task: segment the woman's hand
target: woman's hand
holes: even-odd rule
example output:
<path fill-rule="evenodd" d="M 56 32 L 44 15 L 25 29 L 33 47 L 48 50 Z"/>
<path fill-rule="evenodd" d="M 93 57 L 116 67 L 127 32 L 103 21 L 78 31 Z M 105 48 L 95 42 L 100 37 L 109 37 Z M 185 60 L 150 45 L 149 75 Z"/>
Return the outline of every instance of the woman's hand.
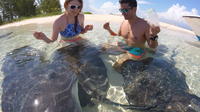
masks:
<path fill-rule="evenodd" d="M 86 25 L 85 28 L 86 33 L 88 31 L 93 30 L 93 25 Z"/>
<path fill-rule="evenodd" d="M 104 29 L 109 30 L 110 30 L 110 23 L 108 22 L 104 24 L 103 27 Z"/>
<path fill-rule="evenodd" d="M 43 32 L 34 32 L 33 35 L 36 39 L 43 40 L 47 37 L 46 36 Z"/>
<path fill-rule="evenodd" d="M 93 30 L 93 25 L 86 25 L 82 32 L 80 33 L 82 34 L 87 33 L 87 31 Z"/>

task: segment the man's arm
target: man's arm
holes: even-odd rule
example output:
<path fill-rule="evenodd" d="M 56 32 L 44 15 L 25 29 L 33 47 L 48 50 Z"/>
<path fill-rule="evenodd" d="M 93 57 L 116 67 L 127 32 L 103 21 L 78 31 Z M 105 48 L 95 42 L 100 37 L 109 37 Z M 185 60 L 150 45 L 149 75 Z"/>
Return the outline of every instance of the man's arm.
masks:
<path fill-rule="evenodd" d="M 118 34 L 113 31 L 110 27 L 110 26 L 109 22 L 108 22 L 104 24 L 103 27 L 103 28 L 109 32 L 110 34 L 110 35 L 114 36 L 118 36 Z"/>
<path fill-rule="evenodd" d="M 150 48 L 156 48 L 158 45 L 157 38 L 159 37 L 157 35 L 160 31 L 160 27 L 156 27 L 152 25 L 153 26 L 148 25 L 145 32 L 145 36 L 147 40 L 148 44 Z"/>

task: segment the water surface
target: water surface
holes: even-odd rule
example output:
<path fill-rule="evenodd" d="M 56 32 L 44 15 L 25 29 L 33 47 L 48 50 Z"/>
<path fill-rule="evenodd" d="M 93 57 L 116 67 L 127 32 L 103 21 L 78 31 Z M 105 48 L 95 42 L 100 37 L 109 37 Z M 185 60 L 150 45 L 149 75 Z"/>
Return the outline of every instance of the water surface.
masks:
<path fill-rule="evenodd" d="M 200 61 L 200 55 L 199 48 L 188 44 L 184 41 L 195 41 L 195 36 L 181 32 L 174 31 L 162 28 L 161 27 L 161 31 L 159 35 L 159 44 L 156 56 L 157 59 L 163 60 L 176 66 L 175 68 L 185 74 L 186 82 L 190 90 L 190 92 L 200 97 L 200 91 L 199 87 L 200 81 L 200 67 L 199 69 Z M 58 41 L 52 44 L 47 44 L 42 41 L 36 40 L 32 35 L 33 31 L 40 31 L 44 32 L 50 37 L 52 29 L 52 24 L 48 23 L 49 24 L 31 24 L 22 26 L 14 27 L 9 28 L 1 30 L 0 35 L 7 34 L 5 33 L 14 32 L 7 37 L 0 38 L 0 69 L 4 61 L 4 57 L 5 57 L 7 53 L 15 49 L 20 48 L 24 46 L 30 46 L 44 52 L 44 60 L 50 59 L 51 55 L 54 51 L 54 50 L 58 45 Z M 104 59 L 107 69 L 108 67 L 108 72 L 111 83 L 111 87 L 108 92 L 108 97 L 114 101 L 122 103 L 126 103 L 125 95 L 122 90 L 120 86 L 123 82 L 121 75 L 119 74 L 110 66 L 108 60 Z M 85 24 L 94 24 L 94 30 L 84 35 L 84 37 L 90 41 L 95 45 L 92 46 L 97 46 L 102 44 L 108 42 L 112 41 L 109 36 L 107 32 L 101 27 L 103 23 L 99 22 L 92 21 Z M 98 108 L 101 112 L 112 112 L 120 111 L 109 107 L 100 105 Z M 121 23 L 111 23 L 111 26 L 116 32 L 120 24 Z M 4 79 L 4 74 L 0 71 L 0 82 L 2 83 L 3 77 Z M 2 87 L 0 90 L 0 94 L 2 94 Z M 102 58 L 106 58 L 103 55 Z M 92 112 L 92 109 L 88 109 L 91 111 Z"/>

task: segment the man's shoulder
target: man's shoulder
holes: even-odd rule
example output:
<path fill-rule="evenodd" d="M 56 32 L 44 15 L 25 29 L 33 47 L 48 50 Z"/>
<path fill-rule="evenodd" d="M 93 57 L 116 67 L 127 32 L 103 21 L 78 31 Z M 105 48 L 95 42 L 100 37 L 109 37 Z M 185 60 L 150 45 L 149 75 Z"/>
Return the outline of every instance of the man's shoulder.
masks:
<path fill-rule="evenodd" d="M 142 24 L 146 26 L 150 24 L 144 19 L 143 18 L 139 18 L 140 25 L 141 24 Z"/>

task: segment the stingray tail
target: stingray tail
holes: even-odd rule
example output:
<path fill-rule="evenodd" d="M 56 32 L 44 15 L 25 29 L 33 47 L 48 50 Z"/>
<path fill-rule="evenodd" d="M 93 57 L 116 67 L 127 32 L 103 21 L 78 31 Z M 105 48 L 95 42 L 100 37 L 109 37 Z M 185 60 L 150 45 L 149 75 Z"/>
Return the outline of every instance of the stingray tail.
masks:
<path fill-rule="evenodd" d="M 157 105 L 146 105 L 142 106 L 134 105 L 127 105 L 116 103 L 108 99 L 103 99 L 103 103 L 110 105 L 121 107 L 125 109 L 135 110 L 144 111 L 152 109 L 157 107 Z"/>

